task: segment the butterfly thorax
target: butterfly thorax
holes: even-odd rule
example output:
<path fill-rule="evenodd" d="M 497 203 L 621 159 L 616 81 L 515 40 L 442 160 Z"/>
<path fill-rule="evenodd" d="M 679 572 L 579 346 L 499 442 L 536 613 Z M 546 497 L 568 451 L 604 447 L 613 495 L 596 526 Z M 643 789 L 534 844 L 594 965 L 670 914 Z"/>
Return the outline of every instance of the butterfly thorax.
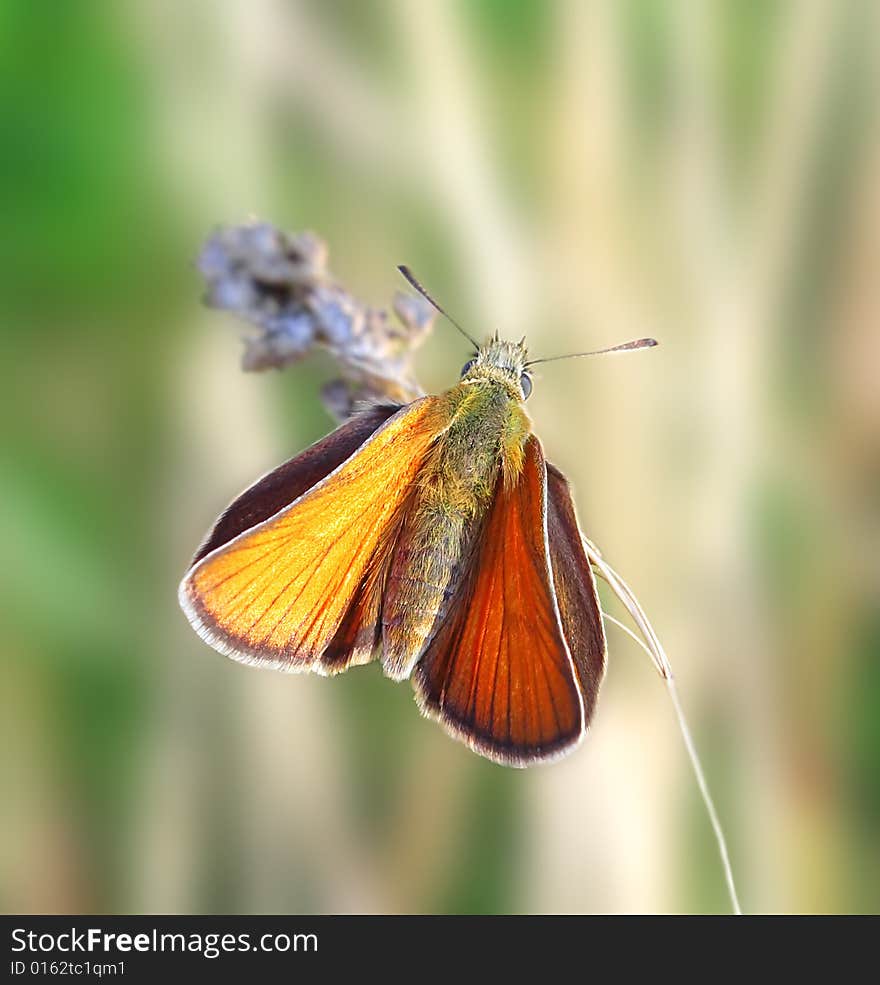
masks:
<path fill-rule="evenodd" d="M 510 373 L 491 364 L 463 376 L 463 380 L 442 398 L 449 404 L 449 426 L 434 444 L 421 471 L 391 565 L 383 613 L 383 662 L 389 676 L 407 678 L 446 612 L 450 600 L 468 566 L 477 534 L 499 481 L 514 482 L 522 469 L 524 444 L 531 431 L 531 423 L 521 404 L 522 393 L 512 381 Z"/>

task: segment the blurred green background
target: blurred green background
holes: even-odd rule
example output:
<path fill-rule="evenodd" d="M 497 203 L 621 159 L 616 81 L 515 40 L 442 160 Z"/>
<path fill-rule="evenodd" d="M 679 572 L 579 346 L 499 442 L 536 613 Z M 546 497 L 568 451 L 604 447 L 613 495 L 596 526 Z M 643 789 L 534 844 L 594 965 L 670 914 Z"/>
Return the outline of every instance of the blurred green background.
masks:
<path fill-rule="evenodd" d="M 726 826 L 747 911 L 876 911 L 880 905 L 880 611 L 877 606 L 880 454 L 880 101 L 880 10 L 872 2 L 614 2 L 174 0 L 46 4 L 9 0 L 0 5 L 0 308 L 3 328 L 0 733 L 0 906 L 4 911 L 313 912 L 539 912 L 726 911 L 722 874 L 666 695 L 645 656 L 610 626 L 610 669 L 590 736 L 565 762 L 518 772 L 483 762 L 419 717 L 408 686 L 391 684 L 374 665 L 331 680 L 253 670 L 224 659 L 199 641 L 176 606 L 176 586 L 195 546 L 221 507 L 246 484 L 330 428 L 317 394 L 333 367 L 318 357 L 282 373 L 245 375 L 238 369 L 240 325 L 202 307 L 194 257 L 213 228 L 255 216 L 326 238 L 334 271 L 353 293 L 382 305 L 400 285 L 394 265 L 407 261 L 473 334 L 527 335 L 538 356 L 655 335 L 662 347 L 631 356 L 547 365 L 528 405 L 549 455 L 572 477 L 585 530 L 634 587 L 665 642 Z M 467 354 L 460 336 L 439 324 L 419 361 L 428 389 L 450 386 Z"/>

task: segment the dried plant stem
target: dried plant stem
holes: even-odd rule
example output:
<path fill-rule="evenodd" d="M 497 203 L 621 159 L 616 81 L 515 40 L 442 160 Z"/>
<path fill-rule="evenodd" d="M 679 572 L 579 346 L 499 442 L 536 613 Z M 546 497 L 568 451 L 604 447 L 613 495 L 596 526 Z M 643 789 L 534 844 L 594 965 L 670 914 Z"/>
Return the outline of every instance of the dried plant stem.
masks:
<path fill-rule="evenodd" d="M 663 649 L 640 605 L 629 587 L 601 556 L 595 547 L 584 538 L 585 547 L 589 558 L 597 572 L 608 583 L 625 606 L 643 634 L 643 639 L 610 614 L 603 612 L 603 618 L 617 626 L 638 644 L 651 658 L 664 681 L 672 703 L 680 730 L 700 792 L 715 835 L 733 912 L 737 915 L 742 914 L 724 831 L 706 780 L 696 748 L 680 699 L 671 667 Z"/>
<path fill-rule="evenodd" d="M 639 602 L 632 591 L 620 575 L 605 561 L 597 547 L 582 535 L 583 544 L 589 560 L 598 573 L 610 586 L 626 607 L 641 632 L 647 644 L 646 648 L 662 678 L 671 679 L 673 675 L 671 666 L 663 648 Z"/>
<path fill-rule="evenodd" d="M 674 677 L 670 676 L 665 682 L 675 711 L 679 726 L 691 763 L 715 836 L 733 910 L 736 915 L 742 914 L 724 832 L 706 781 L 693 739 L 681 704 Z"/>

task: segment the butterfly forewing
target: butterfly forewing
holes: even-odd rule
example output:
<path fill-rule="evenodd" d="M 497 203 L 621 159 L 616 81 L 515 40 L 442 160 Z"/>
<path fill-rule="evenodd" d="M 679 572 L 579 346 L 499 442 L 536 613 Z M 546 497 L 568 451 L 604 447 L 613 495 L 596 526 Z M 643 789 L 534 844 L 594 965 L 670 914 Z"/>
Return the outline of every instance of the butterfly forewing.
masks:
<path fill-rule="evenodd" d="M 425 397 L 401 409 L 334 470 L 288 506 L 206 554 L 191 568 L 180 588 L 181 604 L 198 632 L 216 648 L 238 659 L 288 669 L 323 669 L 316 663 L 336 637 L 353 604 L 362 608 L 350 627 L 352 646 L 369 636 L 370 628 L 362 625 L 365 618 L 375 616 L 370 580 L 382 566 L 390 550 L 414 482 L 433 441 L 445 425 L 445 406 L 439 398 Z M 333 658 L 344 665 L 348 656 L 337 649 Z"/>
<path fill-rule="evenodd" d="M 320 670 L 327 674 L 338 674 L 351 666 L 369 662 L 374 656 L 381 638 L 381 616 L 388 575 L 402 522 L 397 522 L 388 525 L 383 541 L 377 547 L 373 558 L 368 564 L 359 586 L 337 630 L 320 656 Z"/>
<path fill-rule="evenodd" d="M 300 454 L 265 475 L 234 500 L 224 511 L 198 549 L 193 560 L 193 564 L 245 531 L 268 519 L 292 503 L 343 463 L 387 420 L 400 410 L 400 405 L 377 405 L 366 408 Z"/>
<path fill-rule="evenodd" d="M 480 544 L 448 614 L 415 670 L 414 683 L 422 709 L 483 754 L 501 763 L 522 766 L 558 755 L 578 741 L 584 729 L 583 703 L 556 602 L 548 549 L 546 471 L 539 441 L 533 436 L 527 440 L 523 470 L 509 489 L 502 476 L 480 534 Z"/>

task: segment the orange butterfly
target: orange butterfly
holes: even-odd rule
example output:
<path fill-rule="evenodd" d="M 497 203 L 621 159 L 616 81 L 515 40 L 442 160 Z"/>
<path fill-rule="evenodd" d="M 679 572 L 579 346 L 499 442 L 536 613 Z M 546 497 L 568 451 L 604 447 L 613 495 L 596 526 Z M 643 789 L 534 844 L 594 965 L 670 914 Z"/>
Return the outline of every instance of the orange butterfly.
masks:
<path fill-rule="evenodd" d="M 412 679 L 420 709 L 480 754 L 505 765 L 524 766 L 558 757 L 576 746 L 588 726 L 605 669 L 606 644 L 593 574 L 584 550 L 568 482 L 546 459 L 523 405 L 532 387 L 526 348 L 494 338 L 464 366 L 459 383 L 443 395 L 423 397 L 405 406 L 369 406 L 303 453 L 261 478 L 227 508 L 201 545 L 180 587 L 180 604 L 197 632 L 215 649 L 242 662 L 284 670 L 336 674 L 381 655 L 385 674 L 395 680 Z M 654 345 L 653 340 L 640 340 L 614 349 Z M 405 268 L 401 268 L 411 283 L 431 300 Z"/>

